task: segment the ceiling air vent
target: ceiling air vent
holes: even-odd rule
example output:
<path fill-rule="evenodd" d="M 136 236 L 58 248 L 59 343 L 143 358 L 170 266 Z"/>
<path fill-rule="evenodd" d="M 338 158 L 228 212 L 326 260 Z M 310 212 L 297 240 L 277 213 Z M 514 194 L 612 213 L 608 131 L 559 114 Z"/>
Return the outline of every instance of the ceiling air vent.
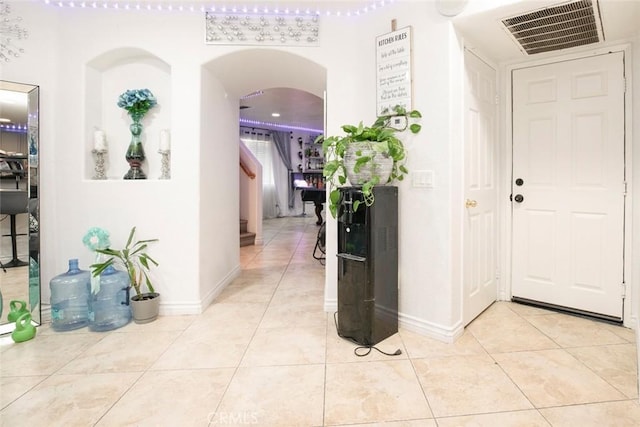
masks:
<path fill-rule="evenodd" d="M 604 36 L 598 7 L 597 0 L 579 0 L 530 12 L 524 14 L 503 19 L 502 22 L 518 46 L 529 55 L 596 43 L 604 41 Z"/>

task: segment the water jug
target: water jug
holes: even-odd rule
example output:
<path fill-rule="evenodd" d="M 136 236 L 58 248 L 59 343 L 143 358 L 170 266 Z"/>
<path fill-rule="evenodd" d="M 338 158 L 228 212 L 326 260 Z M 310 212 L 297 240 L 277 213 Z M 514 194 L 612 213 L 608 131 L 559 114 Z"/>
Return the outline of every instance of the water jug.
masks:
<path fill-rule="evenodd" d="M 54 277 L 50 282 L 51 298 L 51 310 L 52 328 L 57 331 L 65 331 L 77 329 L 88 325 L 88 304 L 90 288 L 90 272 L 88 271 L 79 269 L 77 259 L 69 259 L 69 271 Z"/>
<path fill-rule="evenodd" d="M 129 304 L 129 279 L 128 274 L 123 271 L 116 270 L 113 266 L 108 266 L 100 276 L 100 289 L 98 293 L 90 295 L 89 302 L 89 328 L 93 331 L 105 331 L 119 328 L 130 322 L 131 318 L 131 312 Z"/>

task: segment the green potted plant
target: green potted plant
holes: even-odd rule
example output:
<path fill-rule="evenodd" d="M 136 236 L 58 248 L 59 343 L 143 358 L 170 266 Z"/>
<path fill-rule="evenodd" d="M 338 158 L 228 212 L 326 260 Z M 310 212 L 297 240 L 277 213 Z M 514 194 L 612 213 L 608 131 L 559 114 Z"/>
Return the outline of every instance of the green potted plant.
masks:
<path fill-rule="evenodd" d="M 382 185 L 403 179 L 408 170 L 405 165 L 406 153 L 403 142 L 396 136 L 407 129 L 414 134 L 420 133 L 421 125 L 414 121 L 422 117 L 420 112 L 416 110 L 407 111 L 403 106 L 396 106 L 389 110 L 385 110 L 371 126 L 364 126 L 361 121 L 358 126 L 344 124 L 342 128 L 346 135 L 342 136 L 319 137 L 316 141 L 322 141 L 324 154 L 327 159 L 323 169 L 323 173 L 329 187 L 329 210 L 335 219 L 337 213 L 337 209 L 340 202 L 340 192 L 338 187 L 345 185 L 348 178 L 351 185 L 362 187 L 363 198 L 365 205 L 371 206 L 374 202 L 373 186 Z M 360 201 L 355 201 L 353 207 L 354 211 L 360 206 Z"/>
<path fill-rule="evenodd" d="M 149 244 L 159 239 L 151 239 L 134 241 L 136 227 L 132 227 L 125 248 L 119 250 L 108 247 L 103 249 L 97 248 L 95 252 L 109 256 L 108 260 L 90 265 L 94 277 L 99 277 L 101 273 L 111 265 L 118 265 L 126 271 L 129 277 L 131 287 L 135 290 L 135 294 L 131 298 L 132 315 L 135 323 L 147 323 L 156 319 L 159 311 L 160 294 L 156 292 L 149 277 L 149 273 L 151 265 L 159 266 L 157 262 L 146 253 Z M 143 285 L 146 285 L 147 292 L 143 292 Z"/>

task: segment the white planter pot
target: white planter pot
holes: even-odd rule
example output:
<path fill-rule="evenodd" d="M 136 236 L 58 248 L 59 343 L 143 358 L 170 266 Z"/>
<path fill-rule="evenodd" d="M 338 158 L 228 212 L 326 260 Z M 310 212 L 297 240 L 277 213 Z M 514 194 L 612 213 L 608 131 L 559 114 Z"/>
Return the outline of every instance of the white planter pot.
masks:
<path fill-rule="evenodd" d="M 139 323 L 140 324 L 152 322 L 158 317 L 159 311 L 160 293 L 144 293 L 139 295 L 134 295 L 131 299 L 132 316 L 135 323 Z"/>

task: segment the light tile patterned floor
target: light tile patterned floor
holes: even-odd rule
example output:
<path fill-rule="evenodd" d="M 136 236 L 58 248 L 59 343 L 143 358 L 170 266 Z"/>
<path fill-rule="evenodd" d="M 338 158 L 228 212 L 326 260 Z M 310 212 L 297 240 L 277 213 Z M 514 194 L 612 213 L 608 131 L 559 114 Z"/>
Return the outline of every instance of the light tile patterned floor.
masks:
<path fill-rule="evenodd" d="M 453 344 L 446 344 L 403 330 L 378 345 L 388 351 L 403 350 L 401 356 L 391 357 L 375 352 L 361 358 L 353 355 L 353 345 L 336 336 L 332 314 L 323 313 L 324 268 L 311 257 L 317 233 L 313 218 L 272 219 L 264 223 L 265 246 L 241 248 L 242 273 L 201 316 L 162 317 L 147 325 L 130 324 L 110 333 L 92 333 L 86 329 L 57 334 L 44 324 L 35 340 L 15 345 L 8 336 L 0 337 L 0 425 L 33 426 L 216 426 L 241 425 L 303 427 L 348 425 L 397 427 L 510 426 L 640 426 L 638 398 L 635 333 L 628 329 L 506 302 L 495 303 L 466 329 L 465 334 Z"/>

